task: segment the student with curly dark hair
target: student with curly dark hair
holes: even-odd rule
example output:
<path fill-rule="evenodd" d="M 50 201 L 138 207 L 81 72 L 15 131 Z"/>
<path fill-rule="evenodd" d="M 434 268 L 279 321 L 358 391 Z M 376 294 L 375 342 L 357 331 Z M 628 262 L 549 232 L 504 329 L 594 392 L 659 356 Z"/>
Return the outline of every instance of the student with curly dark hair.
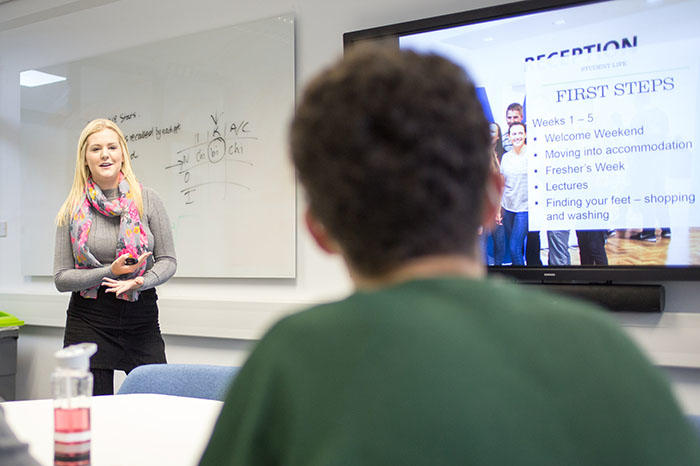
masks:
<path fill-rule="evenodd" d="M 258 344 L 232 385 L 201 463 L 205 465 L 600 465 L 700 464 L 700 443 L 683 417 L 664 379 L 605 314 L 584 304 L 531 291 L 486 277 L 476 231 L 495 222 L 503 181 L 491 168 L 490 134 L 472 83 L 461 68 L 438 56 L 378 49 L 356 49 L 312 81 L 303 95 L 291 128 L 292 156 L 308 198 L 307 227 L 322 249 L 342 254 L 358 291 L 342 301 L 320 305 L 278 322 Z"/>

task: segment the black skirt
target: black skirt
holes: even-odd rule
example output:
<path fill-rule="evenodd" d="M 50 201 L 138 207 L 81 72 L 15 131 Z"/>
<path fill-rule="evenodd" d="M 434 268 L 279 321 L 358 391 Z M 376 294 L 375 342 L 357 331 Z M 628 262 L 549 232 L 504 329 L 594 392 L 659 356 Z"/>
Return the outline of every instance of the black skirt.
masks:
<path fill-rule="evenodd" d="M 166 363 L 164 345 L 158 321 L 157 295 L 154 288 L 141 292 L 137 301 L 133 302 L 117 299 L 114 293 L 105 293 L 105 287 L 99 287 L 97 299 L 82 298 L 78 292 L 72 293 L 67 313 L 64 341 L 64 346 L 86 342 L 95 342 L 98 347 L 97 353 L 91 358 L 90 365 L 92 369 L 116 369 L 128 372 L 139 365 L 157 363 Z"/>

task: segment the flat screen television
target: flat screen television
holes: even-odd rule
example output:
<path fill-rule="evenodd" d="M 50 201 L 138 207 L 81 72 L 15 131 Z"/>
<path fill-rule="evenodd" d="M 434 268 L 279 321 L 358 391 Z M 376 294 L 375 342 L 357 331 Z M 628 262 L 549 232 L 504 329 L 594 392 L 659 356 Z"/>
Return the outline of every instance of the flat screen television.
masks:
<path fill-rule="evenodd" d="M 484 257 L 490 272 L 509 275 L 526 282 L 618 284 L 700 279 L 700 210 L 695 198 L 700 192 L 700 153 L 697 146 L 700 129 L 700 0 L 642 0 L 564 1 L 538 0 L 518 2 L 344 33 L 345 48 L 364 41 L 383 42 L 391 46 L 441 54 L 464 67 L 474 81 L 486 117 L 505 133 L 513 130 L 512 141 L 497 141 L 494 148 L 506 180 L 503 229 L 484 236 Z M 522 212 L 527 214 L 527 229 L 523 235 Z M 526 127 L 508 125 L 521 118 Z"/>

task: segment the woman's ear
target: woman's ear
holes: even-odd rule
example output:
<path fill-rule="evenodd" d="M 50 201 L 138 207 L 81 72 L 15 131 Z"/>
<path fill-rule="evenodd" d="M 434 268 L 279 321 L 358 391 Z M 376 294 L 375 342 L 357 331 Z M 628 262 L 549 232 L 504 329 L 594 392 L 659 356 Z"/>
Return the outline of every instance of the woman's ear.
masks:
<path fill-rule="evenodd" d="M 486 192 L 486 196 L 484 198 L 484 205 L 482 211 L 482 225 L 485 230 L 492 230 L 496 223 L 496 219 L 500 218 L 501 202 L 504 186 L 504 178 L 500 172 L 490 172 L 488 176 L 485 188 Z"/>
<path fill-rule="evenodd" d="M 325 227 L 313 214 L 310 209 L 307 208 L 305 215 L 305 222 L 308 230 L 318 246 L 327 253 L 332 254 L 340 253 L 340 249 L 337 243 L 330 235 Z"/>

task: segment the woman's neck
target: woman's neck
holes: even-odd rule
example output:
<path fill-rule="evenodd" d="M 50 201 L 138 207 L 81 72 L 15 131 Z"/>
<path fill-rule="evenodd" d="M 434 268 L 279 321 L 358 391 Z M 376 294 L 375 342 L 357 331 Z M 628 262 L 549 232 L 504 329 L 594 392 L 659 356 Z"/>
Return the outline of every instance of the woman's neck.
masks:
<path fill-rule="evenodd" d="M 102 191 L 113 190 L 117 188 L 118 186 L 118 178 L 113 180 L 98 180 L 93 178 L 93 180 L 98 186 Z"/>

